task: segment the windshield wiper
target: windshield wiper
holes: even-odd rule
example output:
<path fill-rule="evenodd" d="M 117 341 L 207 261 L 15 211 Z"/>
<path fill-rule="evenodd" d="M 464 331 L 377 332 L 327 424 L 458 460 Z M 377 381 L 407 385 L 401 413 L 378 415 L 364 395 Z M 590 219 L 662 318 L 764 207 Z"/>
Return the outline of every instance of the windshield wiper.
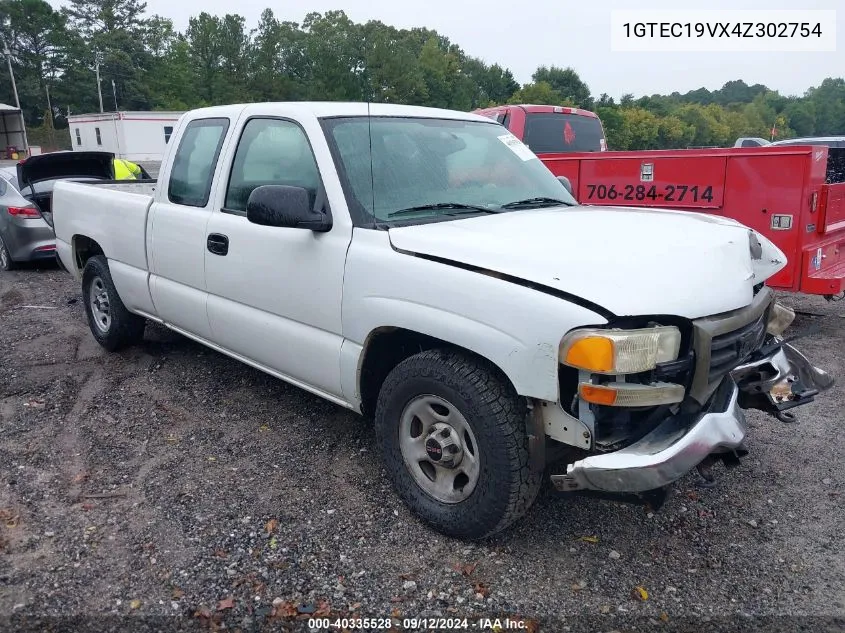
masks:
<path fill-rule="evenodd" d="M 433 203 L 431 204 L 420 205 L 399 210 L 389 213 L 387 217 L 390 218 L 417 213 L 421 211 L 449 209 L 454 209 L 459 210 L 464 213 L 470 212 L 497 213 L 498 210 L 485 207 L 460 203 Z M 446 214 L 450 216 L 455 214 Z"/>
<path fill-rule="evenodd" d="M 562 205 L 569 206 L 575 206 L 573 203 L 558 199 L 547 197 L 534 197 L 507 203 L 501 206 L 502 209 L 514 209 L 524 207 L 535 207 L 558 206 Z"/>

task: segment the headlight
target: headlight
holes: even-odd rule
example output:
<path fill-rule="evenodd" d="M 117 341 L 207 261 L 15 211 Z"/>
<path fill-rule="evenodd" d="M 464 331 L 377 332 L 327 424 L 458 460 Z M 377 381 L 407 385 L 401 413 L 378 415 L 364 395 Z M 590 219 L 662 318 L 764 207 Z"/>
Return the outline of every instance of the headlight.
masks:
<path fill-rule="evenodd" d="M 560 360 L 563 364 L 593 373 L 613 375 L 638 373 L 652 369 L 659 363 L 678 359 L 681 337 L 679 329 L 673 326 L 662 326 L 642 329 L 623 330 L 584 329 L 572 332 L 563 339 L 560 345 Z"/>
<path fill-rule="evenodd" d="M 583 383 L 579 384 L 579 396 L 584 400 L 593 404 L 618 407 L 631 407 L 654 406 L 678 403 L 684 400 L 685 390 L 682 385 L 667 383 L 657 383 L 650 385 L 644 385 L 628 383 L 618 383 L 614 382 L 602 385 Z"/>

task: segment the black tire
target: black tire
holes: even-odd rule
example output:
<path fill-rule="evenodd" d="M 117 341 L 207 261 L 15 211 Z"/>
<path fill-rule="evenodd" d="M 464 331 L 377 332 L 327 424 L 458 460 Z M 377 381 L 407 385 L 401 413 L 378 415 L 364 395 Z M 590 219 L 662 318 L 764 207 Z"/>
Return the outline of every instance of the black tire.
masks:
<path fill-rule="evenodd" d="M 16 269 L 16 263 L 12 260 L 11 256 L 1 237 L 0 240 L 0 269 L 6 271 L 10 271 Z"/>
<path fill-rule="evenodd" d="M 110 351 L 115 351 L 139 342 L 143 337 L 146 321 L 143 317 L 133 314 L 126 309 L 117 292 L 113 283 L 106 258 L 102 254 L 89 259 L 84 267 L 82 275 L 82 294 L 90 329 L 95 339 L 106 349 Z M 109 317 L 107 325 L 98 324 L 92 304 L 92 287 L 96 283 L 107 294 Z"/>
<path fill-rule="evenodd" d="M 399 495 L 416 515 L 444 534 L 462 539 L 481 539 L 504 529 L 525 514 L 535 500 L 542 482 L 542 471 L 537 472 L 530 466 L 527 431 L 528 410 L 505 377 L 491 364 L 456 350 L 439 349 L 422 352 L 403 361 L 389 373 L 380 391 L 375 414 L 376 433 L 387 470 Z M 442 398 L 457 409 L 471 428 L 481 460 L 477 483 L 467 498 L 457 503 L 445 503 L 434 498 L 417 483 L 403 459 L 400 444 L 400 422 L 405 407 L 417 397 L 428 394 Z"/>

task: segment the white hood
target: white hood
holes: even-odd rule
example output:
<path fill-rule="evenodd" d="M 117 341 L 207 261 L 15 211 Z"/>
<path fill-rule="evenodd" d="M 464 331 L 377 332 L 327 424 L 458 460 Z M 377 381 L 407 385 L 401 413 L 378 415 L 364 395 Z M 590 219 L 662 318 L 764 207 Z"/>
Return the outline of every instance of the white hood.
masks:
<path fill-rule="evenodd" d="M 756 233 L 763 250 L 759 260 L 752 259 L 748 228 L 732 220 L 698 213 L 612 207 L 579 207 L 519 211 L 392 229 L 388 230 L 393 248 L 449 260 L 505 274 L 575 295 L 599 305 L 620 316 L 668 314 L 694 318 L 721 313 L 748 305 L 753 298 L 753 287 L 786 266 L 786 256 L 767 239 Z"/>

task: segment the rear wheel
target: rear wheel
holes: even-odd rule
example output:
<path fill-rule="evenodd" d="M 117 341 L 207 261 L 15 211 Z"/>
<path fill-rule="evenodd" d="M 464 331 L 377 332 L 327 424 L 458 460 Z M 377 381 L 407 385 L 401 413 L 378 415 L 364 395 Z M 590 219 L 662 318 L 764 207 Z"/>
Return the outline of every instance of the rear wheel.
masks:
<path fill-rule="evenodd" d="M 16 266 L 5 244 L 0 237 L 0 269 L 7 271 L 13 270 Z"/>
<path fill-rule="evenodd" d="M 82 274 L 82 285 L 85 308 L 91 331 L 95 339 L 105 348 L 110 351 L 115 351 L 138 342 L 142 339 L 145 327 L 145 319 L 128 311 L 121 300 L 113 284 L 106 258 L 102 254 L 88 259 Z"/>
<path fill-rule="evenodd" d="M 376 412 L 376 430 L 387 469 L 399 494 L 412 511 L 439 531 L 451 536 L 474 539 L 486 537 L 505 528 L 522 516 L 534 502 L 542 480 L 542 473 L 531 469 L 526 429 L 527 409 L 510 384 L 493 366 L 482 360 L 452 350 L 429 350 L 408 358 L 390 372 L 380 392 Z"/>

